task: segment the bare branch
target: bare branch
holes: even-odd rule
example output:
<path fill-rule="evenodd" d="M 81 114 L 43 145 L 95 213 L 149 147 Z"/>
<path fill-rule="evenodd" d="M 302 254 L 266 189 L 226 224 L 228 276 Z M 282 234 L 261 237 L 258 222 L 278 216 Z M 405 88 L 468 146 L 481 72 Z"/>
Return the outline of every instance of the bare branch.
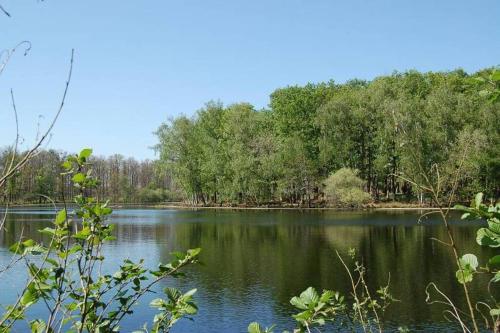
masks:
<path fill-rule="evenodd" d="M 38 149 L 44 142 L 51 132 L 55 124 L 63 109 L 72 75 L 73 64 L 74 58 L 74 50 L 72 50 L 71 55 L 70 66 L 68 76 L 62 98 L 57 112 L 48 128 L 33 147 L 27 152 L 19 162 L 12 167 L 6 170 L 4 174 L 0 178 L 0 189 L 4 186 L 6 181 L 11 177 L 19 170 L 36 154 Z"/>
<path fill-rule="evenodd" d="M 23 46 L 25 47 L 24 54 L 25 57 L 27 54 L 31 49 L 31 42 L 27 41 L 22 41 L 19 43 L 11 49 L 6 49 L 1 51 L 0 54 L 0 59 L 5 56 L 5 58 L 0 64 L 0 76 L 13 55 L 17 50 L 17 49 Z"/>
<path fill-rule="evenodd" d="M 12 88 L 11 91 L 11 97 L 12 105 L 15 117 L 16 129 L 16 136 L 14 148 L 12 152 L 12 155 L 10 163 L 8 167 L 7 166 L 7 170 L 10 170 L 12 168 L 17 152 L 19 140 L 19 127 L 18 116 L 14 95 Z"/>
<path fill-rule="evenodd" d="M 11 17 L 10 13 L 6 11 L 2 5 L 0 5 L 0 11 L 4 13 L 6 16 Z"/>

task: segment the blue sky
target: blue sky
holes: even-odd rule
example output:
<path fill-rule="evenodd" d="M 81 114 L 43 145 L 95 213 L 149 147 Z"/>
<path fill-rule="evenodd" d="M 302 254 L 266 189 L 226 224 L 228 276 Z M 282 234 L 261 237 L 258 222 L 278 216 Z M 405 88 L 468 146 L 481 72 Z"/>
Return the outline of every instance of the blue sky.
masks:
<path fill-rule="evenodd" d="M 76 151 L 88 146 L 101 156 L 117 153 L 142 159 L 155 157 L 149 148 L 157 141 L 152 133 L 163 121 L 180 114 L 191 115 L 211 99 L 230 103 L 247 101 L 259 108 L 267 106 L 270 93 L 276 88 L 290 85 L 333 80 L 340 82 L 353 78 L 371 79 L 377 76 L 410 69 L 436 71 L 462 68 L 469 72 L 500 64 L 500 0 L 419 0 L 367 1 L 303 0 L 180 0 L 176 1 L 158 0 L 84 0 L 0 0 L 1 4 L 12 13 L 12 18 L 0 16 L 0 48 L 12 47 L 21 40 L 31 40 L 33 47 L 28 56 L 15 55 L 0 79 L 0 146 L 9 145 L 14 139 L 14 122 L 10 101 L 10 88 L 14 89 L 25 147 L 34 141 L 38 122 L 43 129 L 56 110 L 64 87 L 71 48 L 75 49 L 74 74 L 65 108 L 48 147 L 70 151 Z"/>

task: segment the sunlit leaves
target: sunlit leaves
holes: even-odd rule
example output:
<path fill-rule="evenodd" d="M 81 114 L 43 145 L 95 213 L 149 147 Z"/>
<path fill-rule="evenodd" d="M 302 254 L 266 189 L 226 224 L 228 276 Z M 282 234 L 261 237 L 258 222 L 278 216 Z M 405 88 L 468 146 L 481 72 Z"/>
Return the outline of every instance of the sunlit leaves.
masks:
<path fill-rule="evenodd" d="M 326 290 L 320 295 L 317 292 L 313 287 L 309 287 L 297 297 L 293 297 L 289 302 L 298 309 L 303 311 L 292 316 L 303 326 L 306 327 L 314 324 L 322 326 L 328 321 L 334 320 L 336 312 L 344 308 L 345 306 L 343 297 L 340 297 L 339 294 L 332 291 Z"/>
<path fill-rule="evenodd" d="M 478 261 L 476 256 L 472 254 L 467 254 L 463 256 L 459 260 L 460 269 L 456 272 L 456 276 L 458 281 L 463 284 L 471 282 L 473 279 L 473 274 L 477 271 L 478 265 Z"/>
<path fill-rule="evenodd" d="M 57 213 L 56 218 L 54 222 L 56 225 L 60 226 L 66 221 L 67 217 L 67 213 L 66 209 L 62 209 Z"/>
<path fill-rule="evenodd" d="M 81 184 L 85 181 L 86 177 L 86 175 L 82 173 L 78 173 L 73 176 L 72 180 L 74 183 Z"/>
<path fill-rule="evenodd" d="M 45 252 L 46 250 L 42 245 L 38 244 L 33 240 L 32 239 L 28 239 L 28 240 L 17 242 L 10 246 L 9 249 L 12 252 L 16 254 L 27 255 L 25 254 L 38 255 Z"/>
<path fill-rule="evenodd" d="M 63 208 L 57 212 L 52 225 L 39 231 L 45 238 L 50 237 L 47 248 L 31 239 L 18 241 L 10 247 L 10 251 L 18 255 L 25 256 L 28 272 L 31 278 L 23 292 L 16 307 L 8 307 L 4 318 L 0 318 L 0 332 L 7 332 L 3 325 L 23 319 L 27 309 L 42 299 L 57 320 L 45 322 L 39 319 L 29 321 L 31 332 L 53 332 L 58 329 L 52 326 L 62 324 L 65 331 L 112 332 L 118 331 L 120 322 L 124 317 L 133 313 L 133 307 L 143 295 L 150 292 L 153 285 L 166 278 L 180 276 L 182 267 L 196 262 L 201 249 L 191 249 L 184 253 L 174 252 L 172 261 L 159 266 L 159 270 L 149 270 L 144 267 L 144 259 L 137 262 L 126 259 L 114 274 L 100 275 L 100 267 L 106 263 L 102 251 L 103 243 L 116 239 L 113 233 L 114 225 L 106 222 L 112 211 L 107 202 L 103 203 L 89 195 L 87 189 L 95 188 L 98 182 L 93 176 L 88 162 L 92 149 L 84 149 L 77 155 L 69 156 L 63 166 L 66 171 L 63 175 L 69 178 L 80 193 L 74 200 L 76 207 L 72 213 Z M 175 289 L 164 289 L 168 299 L 152 303 L 161 311 L 154 319 L 154 332 L 165 331 L 181 318 L 193 315 L 198 311 L 192 299 L 195 289 L 183 294 Z M 41 261 L 31 261 L 27 256 L 46 254 Z M 167 326 L 162 318 L 168 318 Z"/>
<path fill-rule="evenodd" d="M 30 328 L 32 333 L 41 333 L 45 332 L 46 328 L 46 324 L 43 320 L 37 319 L 30 322 Z"/>
<path fill-rule="evenodd" d="M 479 245 L 492 248 L 500 248 L 500 204 L 486 206 L 483 202 L 484 194 L 479 192 L 475 197 L 470 207 L 456 206 L 455 208 L 463 212 L 462 219 L 485 219 L 487 222 L 487 227 L 480 228 L 477 232 L 476 236 L 476 240 Z M 476 271 L 478 267 L 477 257 L 469 254 L 462 257 L 459 262 L 462 269 L 456 272 L 457 279 L 461 283 L 467 283 L 472 281 L 473 275 Z M 496 255 L 489 259 L 487 264 L 484 269 L 488 272 L 493 274 L 491 282 L 500 282 L 500 255 Z"/>
<path fill-rule="evenodd" d="M 79 158 L 84 162 L 89 158 L 92 153 L 92 149 L 88 148 L 86 148 L 82 150 L 81 151 L 79 154 Z"/>
<path fill-rule="evenodd" d="M 193 289 L 183 294 L 179 290 L 172 288 L 165 288 L 164 291 L 168 299 L 158 298 L 151 301 L 150 306 L 159 310 L 159 313 L 155 315 L 153 322 L 153 327 L 152 332 L 167 332 L 180 318 L 188 317 L 197 313 L 198 309 L 196 305 L 193 301 L 193 296 L 197 290 Z"/>
<path fill-rule="evenodd" d="M 25 291 L 20 300 L 20 304 L 23 306 L 27 307 L 33 304 L 37 301 L 38 297 L 36 292 L 33 287 L 27 287 L 29 288 Z"/>
<path fill-rule="evenodd" d="M 495 248 L 500 246 L 500 238 L 498 234 L 487 228 L 480 228 L 477 232 L 477 237 L 476 239 L 478 244 L 484 246 L 493 247 Z"/>
<path fill-rule="evenodd" d="M 259 323 L 255 322 L 251 322 L 253 323 L 250 323 L 247 329 L 248 331 L 248 333 L 273 333 L 273 331 L 274 325 L 268 328 L 262 328 Z"/>

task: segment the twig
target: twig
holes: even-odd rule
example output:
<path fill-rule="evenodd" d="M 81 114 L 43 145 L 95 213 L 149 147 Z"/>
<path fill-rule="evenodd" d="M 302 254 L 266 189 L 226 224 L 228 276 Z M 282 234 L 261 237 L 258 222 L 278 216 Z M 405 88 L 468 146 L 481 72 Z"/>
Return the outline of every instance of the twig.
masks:
<path fill-rule="evenodd" d="M 459 312 L 461 312 L 453 303 L 449 297 L 440 290 L 434 282 L 430 282 L 425 289 L 426 297 L 426 303 L 431 304 L 437 303 L 447 305 L 451 307 L 453 311 L 453 312 L 449 311 L 454 315 L 452 316 L 459 322 L 464 333 L 470 333 L 470 331 L 466 326 L 461 319 Z M 430 287 L 433 287 L 439 295 L 440 294 L 446 301 L 431 300 L 430 292 L 429 291 Z"/>
<path fill-rule="evenodd" d="M 6 49 L 1 52 L 0 53 L 0 59 L 5 54 L 6 54 L 5 59 L 0 65 L 0 75 L 1 75 L 13 54 L 17 51 L 18 48 L 24 45 L 26 46 L 24 53 L 24 56 L 28 55 L 27 54 L 31 49 L 31 42 L 27 41 L 22 41 L 16 45 L 11 49 Z M 0 11 L 1 9 L 1 4 L 0 6 Z"/>
<path fill-rule="evenodd" d="M 11 17 L 10 13 L 6 11 L 2 5 L 0 5 L 0 11 L 2 11 L 6 16 Z"/>
<path fill-rule="evenodd" d="M 3 176 L 0 177 L 0 188 L 3 187 L 7 179 L 11 177 L 29 161 L 33 157 L 37 150 L 44 142 L 51 132 L 55 124 L 63 109 L 68 90 L 72 75 L 74 55 L 74 48 L 71 52 L 71 56 L 70 65 L 68 76 L 62 98 L 57 112 L 48 128 L 38 141 L 23 157 L 19 162 L 5 172 Z"/>
<path fill-rule="evenodd" d="M 360 317 L 360 321 L 361 321 L 363 327 L 363 331 L 366 332 L 366 325 L 364 321 L 362 313 L 359 305 L 361 304 L 357 295 L 356 289 L 358 284 L 354 282 L 354 279 L 348 267 L 340 255 L 338 251 L 336 251 L 336 253 L 338 257 L 345 269 L 348 274 L 350 279 L 353 292 L 353 296 L 357 305 L 356 308 Z"/>

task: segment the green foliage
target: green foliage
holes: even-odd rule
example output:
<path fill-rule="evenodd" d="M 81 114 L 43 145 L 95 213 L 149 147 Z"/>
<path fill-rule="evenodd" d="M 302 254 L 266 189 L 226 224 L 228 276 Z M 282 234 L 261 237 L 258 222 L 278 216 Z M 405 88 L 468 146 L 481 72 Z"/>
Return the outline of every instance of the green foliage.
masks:
<path fill-rule="evenodd" d="M 262 328 L 259 323 L 255 322 L 253 322 L 249 324 L 248 329 L 248 333 L 273 333 L 274 325 L 268 328 Z"/>
<path fill-rule="evenodd" d="M 302 312 L 292 315 L 299 324 L 301 331 L 313 326 L 324 326 L 326 322 L 335 320 L 336 315 L 345 311 L 346 304 L 344 302 L 344 297 L 337 292 L 325 290 L 320 296 L 314 288 L 310 287 L 301 293 L 299 297 L 293 297 L 290 301 L 290 303 Z"/>
<path fill-rule="evenodd" d="M 370 194 L 364 191 L 363 192 L 364 181 L 357 176 L 357 171 L 346 168 L 342 168 L 331 174 L 325 181 L 325 187 L 324 191 L 330 201 L 341 205 L 357 207 L 370 200 Z"/>
<path fill-rule="evenodd" d="M 193 296 L 196 292 L 195 288 L 183 294 L 178 290 L 171 288 L 165 288 L 164 291 L 168 299 L 156 298 L 149 304 L 160 312 L 154 317 L 153 324 L 152 333 L 164 332 L 168 332 L 177 321 L 184 317 L 193 315 L 197 313 L 197 307 L 193 300 Z"/>
<path fill-rule="evenodd" d="M 201 249 L 191 249 L 184 253 L 176 252 L 169 263 L 159 264 L 157 269 L 147 269 L 142 259 L 137 263 L 126 258 L 114 274 L 100 274 L 100 267 L 107 263 L 102 253 L 103 244 L 114 240 L 113 232 L 114 226 L 106 222 L 112 211 L 107 202 L 103 203 L 87 194 L 99 185 L 99 180 L 94 177 L 87 161 L 92 151 L 85 148 L 79 155 L 69 156 L 63 166 L 66 177 L 70 178 L 75 188 L 79 193 L 74 200 L 76 208 L 71 212 L 64 208 L 57 213 L 52 226 L 39 231 L 51 237 L 49 243 L 38 243 L 30 239 L 19 241 L 10 247 L 10 251 L 24 259 L 30 279 L 16 303 L 8 307 L 0 319 L 0 332 L 8 333 L 16 322 L 27 318 L 27 310 L 34 304 L 42 302 L 48 307 L 48 317 L 45 321 L 40 318 L 29 321 L 32 332 L 55 332 L 60 326 L 69 332 L 114 332 L 119 330 L 122 319 L 132 313 L 134 305 L 158 283 L 168 277 L 182 276 L 181 269 L 185 266 L 196 262 Z M 179 319 L 196 314 L 196 307 L 192 299 L 195 289 L 183 294 L 176 290 L 167 288 L 165 291 L 167 298 L 154 300 L 151 304 L 159 310 L 153 321 L 153 332 L 167 332 Z"/>
<path fill-rule="evenodd" d="M 492 72 L 487 72 L 482 75 L 475 77 L 471 78 L 470 82 L 471 86 L 479 87 L 481 89 L 480 92 L 481 95 L 487 97 L 490 101 L 495 102 L 500 101 L 500 69 L 496 68 L 491 71 Z"/>
<path fill-rule="evenodd" d="M 483 219 L 487 221 L 487 226 L 479 229 L 476 236 L 476 240 L 479 245 L 492 248 L 500 248 L 500 206 L 499 202 L 494 205 L 485 205 L 483 202 L 484 193 L 478 193 L 472 203 L 470 207 L 458 205 L 455 208 L 463 212 L 462 219 Z M 460 264 L 465 273 L 461 274 L 457 273 L 458 278 L 460 274 L 459 282 L 470 282 L 472 279 L 472 275 L 476 270 L 478 266 L 477 258 L 471 254 L 463 256 Z M 500 255 L 496 255 L 489 259 L 488 263 L 485 268 L 487 272 L 493 274 L 492 281 L 495 282 L 500 282 Z"/>
<path fill-rule="evenodd" d="M 139 202 L 144 203 L 159 203 L 172 200 L 178 199 L 175 194 L 167 190 L 159 188 L 154 189 L 150 188 L 144 188 L 140 190 L 138 194 Z"/>
<path fill-rule="evenodd" d="M 462 219 L 482 219 L 487 222 L 487 226 L 479 229 L 477 232 L 476 240 L 479 245 L 495 249 L 500 248 L 500 203 L 487 205 L 483 203 L 484 193 L 477 193 L 470 207 L 458 205 L 454 207 L 463 212 Z M 460 268 L 456 274 L 458 281 L 463 284 L 470 283 L 473 279 L 474 274 L 481 272 L 491 275 L 491 283 L 500 283 L 500 253 L 491 257 L 486 264 L 479 266 L 478 260 L 476 256 L 472 254 L 467 254 L 460 258 L 459 263 Z M 496 302 L 490 309 L 490 315 L 499 319 L 500 315 L 500 303 Z"/>
<path fill-rule="evenodd" d="M 422 73 L 411 71 L 377 78 L 370 82 L 352 81 L 340 85 L 333 82 L 281 88 L 271 93 L 270 110 L 256 111 L 250 104 L 240 103 L 224 107 L 220 102 L 210 102 L 192 118 L 178 117 L 162 125 L 157 131 L 161 164 L 173 174 L 175 181 L 185 193 L 185 198 L 199 204 L 245 204 L 278 203 L 301 205 L 319 205 L 322 201 L 321 182 L 336 170 L 347 168 L 359 171 L 358 175 L 363 181 L 363 188 L 377 200 L 423 198 L 422 188 L 414 184 L 440 183 L 440 190 L 447 192 L 457 180 L 459 186 L 458 197 L 462 200 L 482 189 L 489 196 L 498 197 L 500 180 L 500 134 L 496 125 L 500 116 L 500 103 L 493 103 L 498 74 L 498 69 L 487 69 L 470 75 L 460 70 L 442 73 Z M 464 170 L 456 181 L 453 177 L 458 166 Z M 422 176 L 432 169 L 439 170 L 426 179 Z M 351 195 L 354 201 L 363 194 L 357 191 Z M 468 153 L 461 162 L 464 150 Z M 478 94 L 485 89 L 489 94 Z"/>
<path fill-rule="evenodd" d="M 478 265 L 478 261 L 476 256 L 472 254 L 467 254 L 462 256 L 459 260 L 459 264 L 460 268 L 456 273 L 456 277 L 459 282 L 463 284 L 471 282 L 473 279 L 473 274 L 477 271 Z"/>
<path fill-rule="evenodd" d="M 329 323 L 345 331 L 357 331 L 361 329 L 365 332 L 383 331 L 383 316 L 388 307 L 397 300 L 389 293 L 389 284 L 378 289 L 373 297 L 365 280 L 366 269 L 363 264 L 356 260 L 356 251 L 352 248 L 348 253 L 354 262 L 354 269 L 350 268 L 339 254 L 337 254 L 352 282 L 352 303 L 338 292 L 324 290 L 320 295 L 315 288 L 309 287 L 298 296 L 293 297 L 290 302 L 299 313 L 292 315 L 298 326 L 292 331 L 296 333 L 310 332 L 314 331 L 318 332 Z M 248 333 L 272 333 L 275 326 L 263 329 L 257 322 L 252 322 L 248 327 Z"/>
<path fill-rule="evenodd" d="M 94 190 L 94 195 L 103 198 L 107 198 L 113 203 L 156 203 L 168 201 L 182 201 L 182 196 L 178 194 L 178 189 L 172 182 L 172 175 L 163 168 L 155 161 L 146 160 L 138 161 L 132 158 L 125 159 L 122 155 L 115 155 L 105 158 L 91 155 L 90 149 L 74 157 L 83 160 L 92 165 L 93 176 L 101 180 Z M 71 201 L 78 193 L 66 177 L 60 177 L 60 173 L 65 172 L 65 166 L 71 166 L 71 162 L 66 160 L 68 156 L 66 153 L 52 150 L 40 150 L 14 177 L 10 178 L 0 193 L 0 202 L 7 201 L 11 203 L 46 203 L 50 199 L 56 202 Z M 3 165 L 10 163 L 11 154 L 10 150 L 0 151 L 0 172 Z M 23 157 L 25 153 L 19 153 L 19 158 Z"/>
<path fill-rule="evenodd" d="M 327 290 L 323 291 L 320 296 L 314 288 L 309 287 L 298 296 L 293 297 L 289 302 L 300 312 L 292 316 L 297 321 L 298 325 L 294 332 L 310 332 L 313 327 L 319 332 L 319 327 L 323 326 L 328 322 L 334 322 L 344 315 L 348 309 L 343 297 L 337 292 Z M 248 327 L 248 333 L 272 333 L 275 326 L 263 329 L 257 322 L 253 322 Z"/>

